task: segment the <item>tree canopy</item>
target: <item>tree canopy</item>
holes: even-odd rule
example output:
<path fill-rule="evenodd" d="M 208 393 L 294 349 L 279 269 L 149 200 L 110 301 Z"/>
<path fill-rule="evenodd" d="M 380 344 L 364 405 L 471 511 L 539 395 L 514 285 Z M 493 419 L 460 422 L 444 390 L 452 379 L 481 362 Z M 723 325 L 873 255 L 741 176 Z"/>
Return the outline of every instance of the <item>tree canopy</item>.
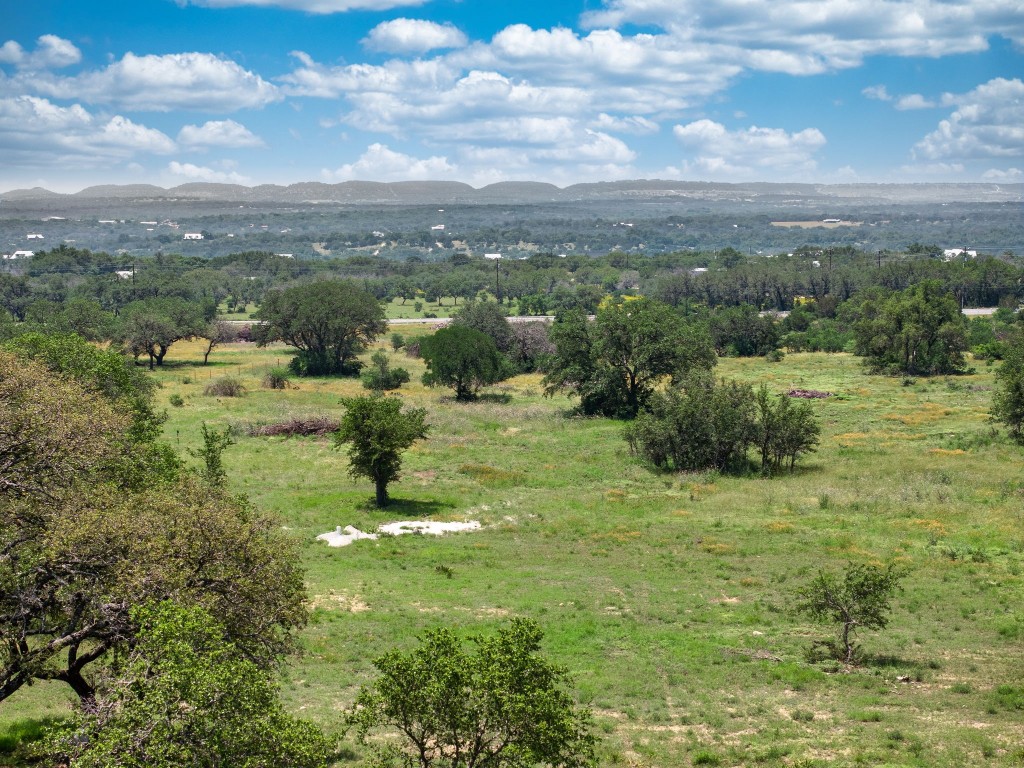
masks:
<path fill-rule="evenodd" d="M 1005 346 L 1004 360 L 996 372 L 996 384 L 992 402 L 992 417 L 1008 427 L 1012 438 L 1018 442 L 1024 443 L 1024 329 L 1017 329 L 1009 337 Z"/>
<path fill-rule="evenodd" d="M 548 395 L 564 389 L 580 397 L 583 413 L 633 419 L 644 406 L 659 382 L 667 378 L 677 379 L 694 369 L 709 370 L 716 364 L 716 356 L 707 333 L 702 327 L 688 322 L 667 305 L 647 298 L 613 303 L 598 310 L 595 320 L 590 323 L 582 312 L 571 312 L 559 317 L 551 329 L 550 337 L 557 350 L 549 361 L 549 371 L 544 380 Z"/>
<path fill-rule="evenodd" d="M 375 483 L 375 502 L 379 508 L 388 504 L 387 484 L 398 479 L 401 465 L 401 453 L 416 441 L 427 436 L 426 409 L 410 409 L 403 411 L 401 398 L 375 395 L 342 399 L 346 411 L 334 439 L 336 446 L 349 445 L 350 474 L 356 477 L 367 477 Z"/>
<path fill-rule="evenodd" d="M 507 377 L 509 370 L 507 362 L 498 350 L 492 338 L 483 332 L 464 325 L 451 325 L 436 332 L 421 342 L 420 352 L 429 370 L 422 376 L 423 383 L 429 386 L 445 386 L 454 389 L 457 400 L 474 400 L 480 388 L 501 381 Z"/>
<path fill-rule="evenodd" d="M 253 328 L 253 339 L 262 346 L 277 340 L 296 348 L 298 352 L 291 365 L 295 373 L 302 375 L 356 374 L 360 367 L 356 358 L 373 341 L 387 330 L 384 310 L 374 296 L 347 280 L 328 280 L 294 286 L 290 288 L 268 292 L 255 317 L 263 323 Z"/>

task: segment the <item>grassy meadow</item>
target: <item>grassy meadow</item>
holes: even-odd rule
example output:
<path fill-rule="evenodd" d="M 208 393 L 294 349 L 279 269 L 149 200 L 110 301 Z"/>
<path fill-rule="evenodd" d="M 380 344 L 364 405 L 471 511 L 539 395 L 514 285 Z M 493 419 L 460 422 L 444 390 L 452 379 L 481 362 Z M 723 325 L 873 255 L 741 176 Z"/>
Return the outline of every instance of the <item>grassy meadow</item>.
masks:
<path fill-rule="evenodd" d="M 532 617 L 542 624 L 547 655 L 570 670 L 580 700 L 593 709 L 603 766 L 913 766 L 1024 765 L 1024 450 L 994 432 L 987 416 L 993 375 L 981 362 L 975 375 L 914 381 L 868 375 L 851 355 L 793 354 L 776 364 L 759 359 L 722 359 L 717 374 L 787 390 L 794 387 L 832 391 L 836 396 L 811 402 L 823 425 L 820 449 L 777 478 L 656 474 L 629 455 L 619 422 L 571 417 L 569 398 L 543 398 L 539 376 L 519 376 L 467 405 L 419 384 L 423 363 L 397 352 L 391 358 L 414 376 L 399 394 L 429 411 L 430 437 L 406 452 L 402 479 L 389 487 L 393 503 L 385 512 L 372 508 L 372 484 L 348 477 L 346 456 L 326 438 L 243 437 L 224 454 L 231 487 L 277 515 L 290 536 L 301 542 L 312 616 L 303 638 L 304 653 L 287 668 L 283 691 L 290 708 L 336 734 L 359 686 L 373 677 L 372 660 L 387 649 L 411 647 L 423 629 L 445 623 L 469 632 L 489 632 L 511 616 Z M 364 393 L 356 379 L 294 379 L 284 392 L 261 388 L 263 374 L 290 358 L 287 348 L 232 345 L 217 348 L 204 368 L 200 343 L 174 345 L 159 378 L 158 404 L 168 409 L 166 436 L 182 453 L 199 445 L 201 424 L 239 428 L 317 414 L 340 416 L 339 397 Z M 796 590 L 822 568 L 840 570 L 850 561 L 904 564 L 909 571 L 886 630 L 862 635 L 867 662 L 856 670 L 806 659 L 809 646 L 833 631 L 792 613 Z M 383 522 L 417 519 L 481 521 L 483 531 L 442 537 L 402 536 L 331 549 L 314 537 L 346 524 L 370 531 Z M 67 692 L 58 684 L 37 684 L 0 705 L 0 738 L 64 711 Z M 206 384 L 227 374 L 243 378 L 249 393 L 237 399 L 205 396 Z M 414 337 L 426 329 L 402 327 L 403 336 Z"/>

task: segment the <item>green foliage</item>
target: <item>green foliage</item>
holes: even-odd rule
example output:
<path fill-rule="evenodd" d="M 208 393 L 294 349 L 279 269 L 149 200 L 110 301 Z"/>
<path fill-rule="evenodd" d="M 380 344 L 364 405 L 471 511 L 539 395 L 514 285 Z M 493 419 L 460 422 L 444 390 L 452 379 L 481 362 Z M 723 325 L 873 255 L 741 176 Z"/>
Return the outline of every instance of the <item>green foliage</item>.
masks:
<path fill-rule="evenodd" d="M 355 374 L 361 366 L 356 358 L 378 336 L 388 330 L 383 309 L 375 297 L 349 281 L 334 280 L 315 282 L 269 292 L 254 317 L 264 323 L 253 327 L 252 338 L 261 346 L 280 340 L 299 350 L 289 367 L 297 374 L 303 376 Z"/>
<path fill-rule="evenodd" d="M 868 298 L 859 305 L 859 320 L 854 323 L 855 353 L 865 358 L 865 363 L 875 370 L 891 374 L 927 375 L 961 373 L 965 371 L 966 323 L 956 299 L 937 281 L 926 280 L 886 297 Z"/>
<path fill-rule="evenodd" d="M 246 393 L 246 388 L 243 382 L 239 378 L 232 376 L 225 376 L 208 383 L 204 389 L 204 395 L 216 397 L 243 397 Z"/>
<path fill-rule="evenodd" d="M 507 318 L 507 314 L 502 306 L 495 302 L 483 301 L 473 301 L 465 305 L 452 316 L 451 324 L 475 329 L 489 336 L 498 350 L 504 355 L 509 355 L 514 343 L 512 327 Z"/>
<path fill-rule="evenodd" d="M 121 312 L 115 338 L 136 358 L 142 355 L 148 355 L 150 369 L 163 364 L 166 353 L 172 344 L 178 341 L 202 336 L 206 333 L 211 315 L 210 307 L 175 296 L 165 296 L 130 302 Z"/>
<path fill-rule="evenodd" d="M 292 375 L 290 369 L 285 367 L 274 367 L 268 371 L 262 380 L 262 386 L 269 389 L 280 390 L 287 389 Z"/>
<path fill-rule="evenodd" d="M 839 639 L 833 649 L 836 657 L 848 664 L 854 664 L 859 650 L 853 637 L 860 628 L 878 630 L 887 627 L 893 594 L 901 590 L 900 583 L 905 573 L 891 564 L 885 568 L 864 564 L 849 564 L 842 577 L 821 570 L 810 583 L 798 591 L 797 611 L 808 614 L 817 621 L 839 625 Z"/>
<path fill-rule="evenodd" d="M 779 329 L 773 317 L 760 315 L 756 307 L 748 304 L 738 306 L 720 308 L 709 315 L 709 331 L 718 354 L 743 357 L 756 356 L 764 356 L 778 348 L 780 336 Z"/>
<path fill-rule="evenodd" d="M 687 322 L 667 305 L 648 299 L 614 303 L 599 310 L 592 324 L 581 311 L 563 314 L 551 328 L 550 338 L 557 350 L 549 362 L 550 369 L 544 379 L 547 395 L 564 389 L 580 397 L 581 410 L 587 414 L 633 419 L 645 405 L 659 382 L 668 377 L 678 379 L 691 370 L 712 368 L 716 360 L 713 348 L 705 330 Z"/>
<path fill-rule="evenodd" d="M 456 400 L 474 400 L 480 388 L 504 380 L 510 372 L 507 363 L 490 337 L 481 331 L 462 325 L 453 325 L 439 330 L 421 342 L 419 351 L 427 366 L 427 371 L 423 376 L 423 383 L 429 386 L 445 386 L 455 390 Z"/>
<path fill-rule="evenodd" d="M 269 671 L 249 660 L 210 613 L 197 606 L 183 607 L 167 601 L 133 608 L 130 619 L 138 628 L 136 640 L 125 658 L 104 674 L 95 702 L 49 736 L 45 751 L 80 768 L 177 768 L 181 766 L 236 766 L 240 768 L 316 768 L 326 764 L 332 748 L 316 726 L 285 713 Z"/>
<path fill-rule="evenodd" d="M 378 350 L 371 358 L 372 367 L 362 374 L 361 381 L 364 388 L 377 392 L 398 389 L 403 384 L 410 380 L 410 376 L 407 370 L 403 368 L 391 368 L 389 358 L 383 350 Z"/>
<path fill-rule="evenodd" d="M 647 407 L 625 431 L 624 435 L 632 451 L 661 469 L 679 471 L 714 469 L 720 471 L 742 472 L 749 467 L 748 449 L 755 445 L 759 448 L 763 473 L 770 474 L 779 470 L 787 460 L 791 470 L 800 454 L 813 450 L 821 430 L 808 403 L 795 403 L 785 394 L 773 399 L 764 385 L 756 394 L 749 385 L 724 381 L 717 383 L 709 374 L 690 374 L 678 387 L 651 396 Z"/>
<path fill-rule="evenodd" d="M 464 766 L 488 766 L 492 768 L 523 768 L 540 765 L 564 768 L 579 768 L 596 765 L 590 712 L 576 705 L 568 691 L 572 684 L 565 671 L 545 660 L 540 652 L 541 630 L 532 620 L 516 619 L 492 637 L 473 636 L 474 651 L 468 652 L 454 632 L 444 627 L 426 632 L 419 646 L 408 653 L 392 651 L 373 662 L 381 674 L 372 686 L 362 688 L 348 717 L 364 743 L 369 732 L 381 730 L 398 735 L 400 741 L 378 749 L 375 764 L 445 768 Z"/>
<path fill-rule="evenodd" d="M 1018 330 L 1008 341 L 1005 348 L 1004 360 L 995 373 L 996 384 L 991 407 L 992 418 L 1007 426 L 1013 439 L 1018 442 L 1024 444 L 1024 330 Z"/>
<path fill-rule="evenodd" d="M 388 504 L 387 485 L 398 478 L 401 465 L 401 453 L 417 440 L 425 437 L 427 432 L 425 409 L 401 410 L 402 402 L 400 398 L 375 395 L 362 397 L 344 398 L 341 402 L 347 408 L 334 439 L 337 448 L 349 443 L 348 453 L 350 464 L 349 473 L 355 477 L 367 477 L 375 483 L 375 502 L 379 508 Z"/>
<path fill-rule="evenodd" d="M 203 461 L 203 467 L 200 472 L 202 479 L 211 487 L 221 488 L 226 484 L 227 474 L 224 468 L 222 456 L 224 451 L 236 442 L 232 438 L 230 426 L 222 432 L 209 428 L 205 422 L 201 426 L 203 445 L 200 449 L 189 450 L 189 454 Z"/>
<path fill-rule="evenodd" d="M 391 333 L 390 341 L 393 352 L 397 352 L 405 346 L 406 342 L 405 337 L 401 334 L 397 332 Z"/>

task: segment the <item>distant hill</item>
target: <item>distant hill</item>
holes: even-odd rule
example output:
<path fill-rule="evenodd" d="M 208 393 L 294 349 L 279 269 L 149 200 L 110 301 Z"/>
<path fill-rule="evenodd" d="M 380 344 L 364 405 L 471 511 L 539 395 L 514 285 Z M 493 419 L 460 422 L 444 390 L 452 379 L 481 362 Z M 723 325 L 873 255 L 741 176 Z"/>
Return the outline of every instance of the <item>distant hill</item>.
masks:
<path fill-rule="evenodd" d="M 104 199 L 125 200 L 204 201 L 248 203 L 427 204 L 540 204 L 551 202 L 681 199 L 733 202 L 783 202 L 942 203 L 967 202 L 1015 202 L 1024 200 L 1024 184 L 796 184 L 760 182 L 738 184 L 657 180 L 635 180 L 577 184 L 562 188 L 542 182 L 500 182 L 477 189 L 457 181 L 411 181 L 391 183 L 352 181 L 335 184 L 304 182 L 285 186 L 269 184 L 249 187 L 243 185 L 194 182 L 167 189 L 147 184 L 93 186 L 72 194 L 59 194 L 40 188 L 13 190 L 0 194 L 0 201 L 66 203 Z"/>

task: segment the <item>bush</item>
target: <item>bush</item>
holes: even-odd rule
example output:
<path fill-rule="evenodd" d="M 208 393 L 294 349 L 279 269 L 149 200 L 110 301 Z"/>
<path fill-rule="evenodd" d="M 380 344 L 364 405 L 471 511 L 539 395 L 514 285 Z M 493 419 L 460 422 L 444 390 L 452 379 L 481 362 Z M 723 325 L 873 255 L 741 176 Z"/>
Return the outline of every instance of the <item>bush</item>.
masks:
<path fill-rule="evenodd" d="M 246 388 L 239 378 L 227 376 L 220 379 L 214 380 L 205 387 L 204 394 L 208 396 L 225 397 L 242 397 L 246 392 Z"/>
<path fill-rule="evenodd" d="M 293 417 L 283 422 L 259 425 L 249 425 L 242 430 L 247 436 L 324 436 L 336 432 L 340 426 L 340 422 L 325 416 L 314 416 L 310 417 Z"/>
<path fill-rule="evenodd" d="M 404 368 L 391 368 L 387 355 L 383 350 L 379 350 L 371 357 L 372 367 L 362 374 L 361 381 L 364 388 L 377 392 L 397 389 L 403 384 L 410 380 L 410 373 Z"/>
<path fill-rule="evenodd" d="M 284 367 L 276 367 L 269 370 L 262 380 L 262 386 L 269 389 L 280 390 L 287 389 L 290 383 L 291 373 L 289 369 Z"/>
<path fill-rule="evenodd" d="M 406 343 L 404 338 L 402 334 L 395 332 L 397 333 L 392 333 L 390 340 L 393 351 L 397 352 L 404 347 Z"/>
<path fill-rule="evenodd" d="M 169 398 L 169 402 L 171 406 L 176 407 L 181 407 L 184 405 L 184 401 L 182 397 L 178 394 L 172 394 Z"/>

